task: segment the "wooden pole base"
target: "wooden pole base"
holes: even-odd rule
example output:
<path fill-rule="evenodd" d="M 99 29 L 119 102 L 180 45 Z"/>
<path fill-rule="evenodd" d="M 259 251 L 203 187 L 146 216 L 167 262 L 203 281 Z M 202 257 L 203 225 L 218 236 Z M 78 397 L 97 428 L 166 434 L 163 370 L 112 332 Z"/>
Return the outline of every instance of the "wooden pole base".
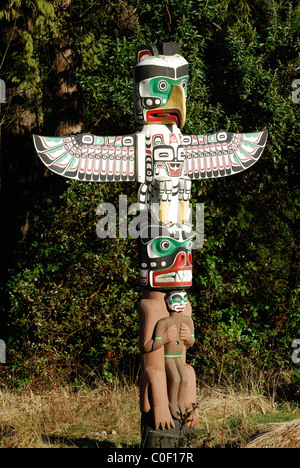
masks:
<path fill-rule="evenodd" d="M 141 448 L 184 448 L 188 446 L 189 442 L 194 438 L 195 428 L 185 426 L 184 421 L 180 420 L 174 420 L 175 428 L 165 429 L 155 429 L 155 426 L 151 411 L 148 413 L 142 413 L 141 422 Z"/>

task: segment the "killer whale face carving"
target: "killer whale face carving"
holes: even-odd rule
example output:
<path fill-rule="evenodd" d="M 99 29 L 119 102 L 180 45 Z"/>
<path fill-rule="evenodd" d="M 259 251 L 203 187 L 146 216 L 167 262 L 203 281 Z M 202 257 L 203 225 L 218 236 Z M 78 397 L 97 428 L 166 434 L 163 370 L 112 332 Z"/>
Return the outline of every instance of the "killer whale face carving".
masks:
<path fill-rule="evenodd" d="M 186 289 L 192 287 L 192 257 L 191 253 L 193 242 L 194 233 L 186 235 L 185 231 L 179 230 L 174 234 L 165 226 L 161 225 L 159 226 L 150 226 L 150 231 L 156 228 L 156 235 L 148 237 L 146 231 L 141 231 L 141 236 L 139 240 L 139 258 L 140 280 L 141 285 L 155 289 L 170 289 L 179 288 Z"/>

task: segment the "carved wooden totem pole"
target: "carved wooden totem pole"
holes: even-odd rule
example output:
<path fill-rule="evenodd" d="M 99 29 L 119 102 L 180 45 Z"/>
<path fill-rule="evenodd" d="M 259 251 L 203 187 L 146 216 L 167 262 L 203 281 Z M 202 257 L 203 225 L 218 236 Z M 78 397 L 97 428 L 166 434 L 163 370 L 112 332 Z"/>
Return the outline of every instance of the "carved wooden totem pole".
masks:
<path fill-rule="evenodd" d="M 146 447 L 158 445 L 168 447 L 176 445 L 179 437 L 184 435 L 196 425 L 198 417 L 196 406 L 196 380 L 193 368 L 186 363 L 186 350 L 194 344 L 194 328 L 191 308 L 186 291 L 192 286 L 192 250 L 194 233 L 192 229 L 190 199 L 192 180 L 229 176 L 240 172 L 252 166 L 259 158 L 265 146 L 267 138 L 267 130 L 255 133 L 237 134 L 222 131 L 209 135 L 183 135 L 180 130 L 184 125 L 186 117 L 186 100 L 189 74 L 187 61 L 181 56 L 178 43 L 160 43 L 137 47 L 134 74 L 134 105 L 135 119 L 139 127 L 135 134 L 123 136 L 97 136 L 86 134 L 62 137 L 48 137 L 34 136 L 35 147 L 43 163 L 53 171 L 65 177 L 91 182 L 119 181 L 123 182 L 136 180 L 139 184 L 138 197 L 141 213 L 139 245 L 139 270 L 143 296 L 139 305 L 141 364 L 140 401 L 142 416 L 142 445 Z"/>

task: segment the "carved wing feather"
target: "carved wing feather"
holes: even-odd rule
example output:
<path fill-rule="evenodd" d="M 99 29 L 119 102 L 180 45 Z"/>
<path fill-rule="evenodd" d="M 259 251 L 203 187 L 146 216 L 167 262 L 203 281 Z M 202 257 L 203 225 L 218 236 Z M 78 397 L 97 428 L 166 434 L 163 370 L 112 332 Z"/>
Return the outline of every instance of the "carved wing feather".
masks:
<path fill-rule="evenodd" d="M 109 137 L 102 137 L 86 134 L 81 134 L 63 137 L 46 137 L 34 135 L 33 137 L 36 150 L 43 163 L 53 172 L 65 177 L 85 181 L 97 182 L 114 181 L 133 181 L 137 178 L 135 172 L 136 135 Z"/>
<path fill-rule="evenodd" d="M 221 131 L 211 135 L 189 136 L 183 136 L 182 140 L 185 154 L 185 175 L 193 179 L 201 179 L 221 177 L 232 175 L 245 170 L 252 166 L 258 160 L 264 149 L 267 141 L 268 131 L 264 131 L 251 133 L 242 133 L 238 134 Z"/>

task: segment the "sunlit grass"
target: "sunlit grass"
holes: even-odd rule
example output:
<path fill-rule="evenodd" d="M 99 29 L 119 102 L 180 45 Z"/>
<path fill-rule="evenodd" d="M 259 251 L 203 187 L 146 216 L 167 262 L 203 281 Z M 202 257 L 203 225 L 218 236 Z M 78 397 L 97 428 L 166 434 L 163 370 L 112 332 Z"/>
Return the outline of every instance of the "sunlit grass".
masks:
<path fill-rule="evenodd" d="M 27 390 L 17 394 L 4 391 L 0 391 L 0 448 L 54 448 L 67 447 L 74 448 L 107 447 L 116 448 L 131 447 L 138 448 L 140 444 L 139 388 L 134 384 L 124 382 L 109 385 L 100 381 L 96 389 L 83 388 L 75 390 L 69 387 L 61 387 L 37 393 Z M 273 398 L 269 398 L 258 391 L 240 388 L 236 389 L 228 384 L 224 387 L 213 387 L 199 382 L 198 395 L 199 422 L 194 436 L 187 443 L 189 447 L 197 448 L 204 447 L 210 448 L 221 447 L 246 447 L 248 441 L 256 434 L 263 432 L 265 426 L 271 423 L 279 423 L 296 420 L 300 415 L 298 406 L 284 402 L 279 405 L 275 403 Z"/>

